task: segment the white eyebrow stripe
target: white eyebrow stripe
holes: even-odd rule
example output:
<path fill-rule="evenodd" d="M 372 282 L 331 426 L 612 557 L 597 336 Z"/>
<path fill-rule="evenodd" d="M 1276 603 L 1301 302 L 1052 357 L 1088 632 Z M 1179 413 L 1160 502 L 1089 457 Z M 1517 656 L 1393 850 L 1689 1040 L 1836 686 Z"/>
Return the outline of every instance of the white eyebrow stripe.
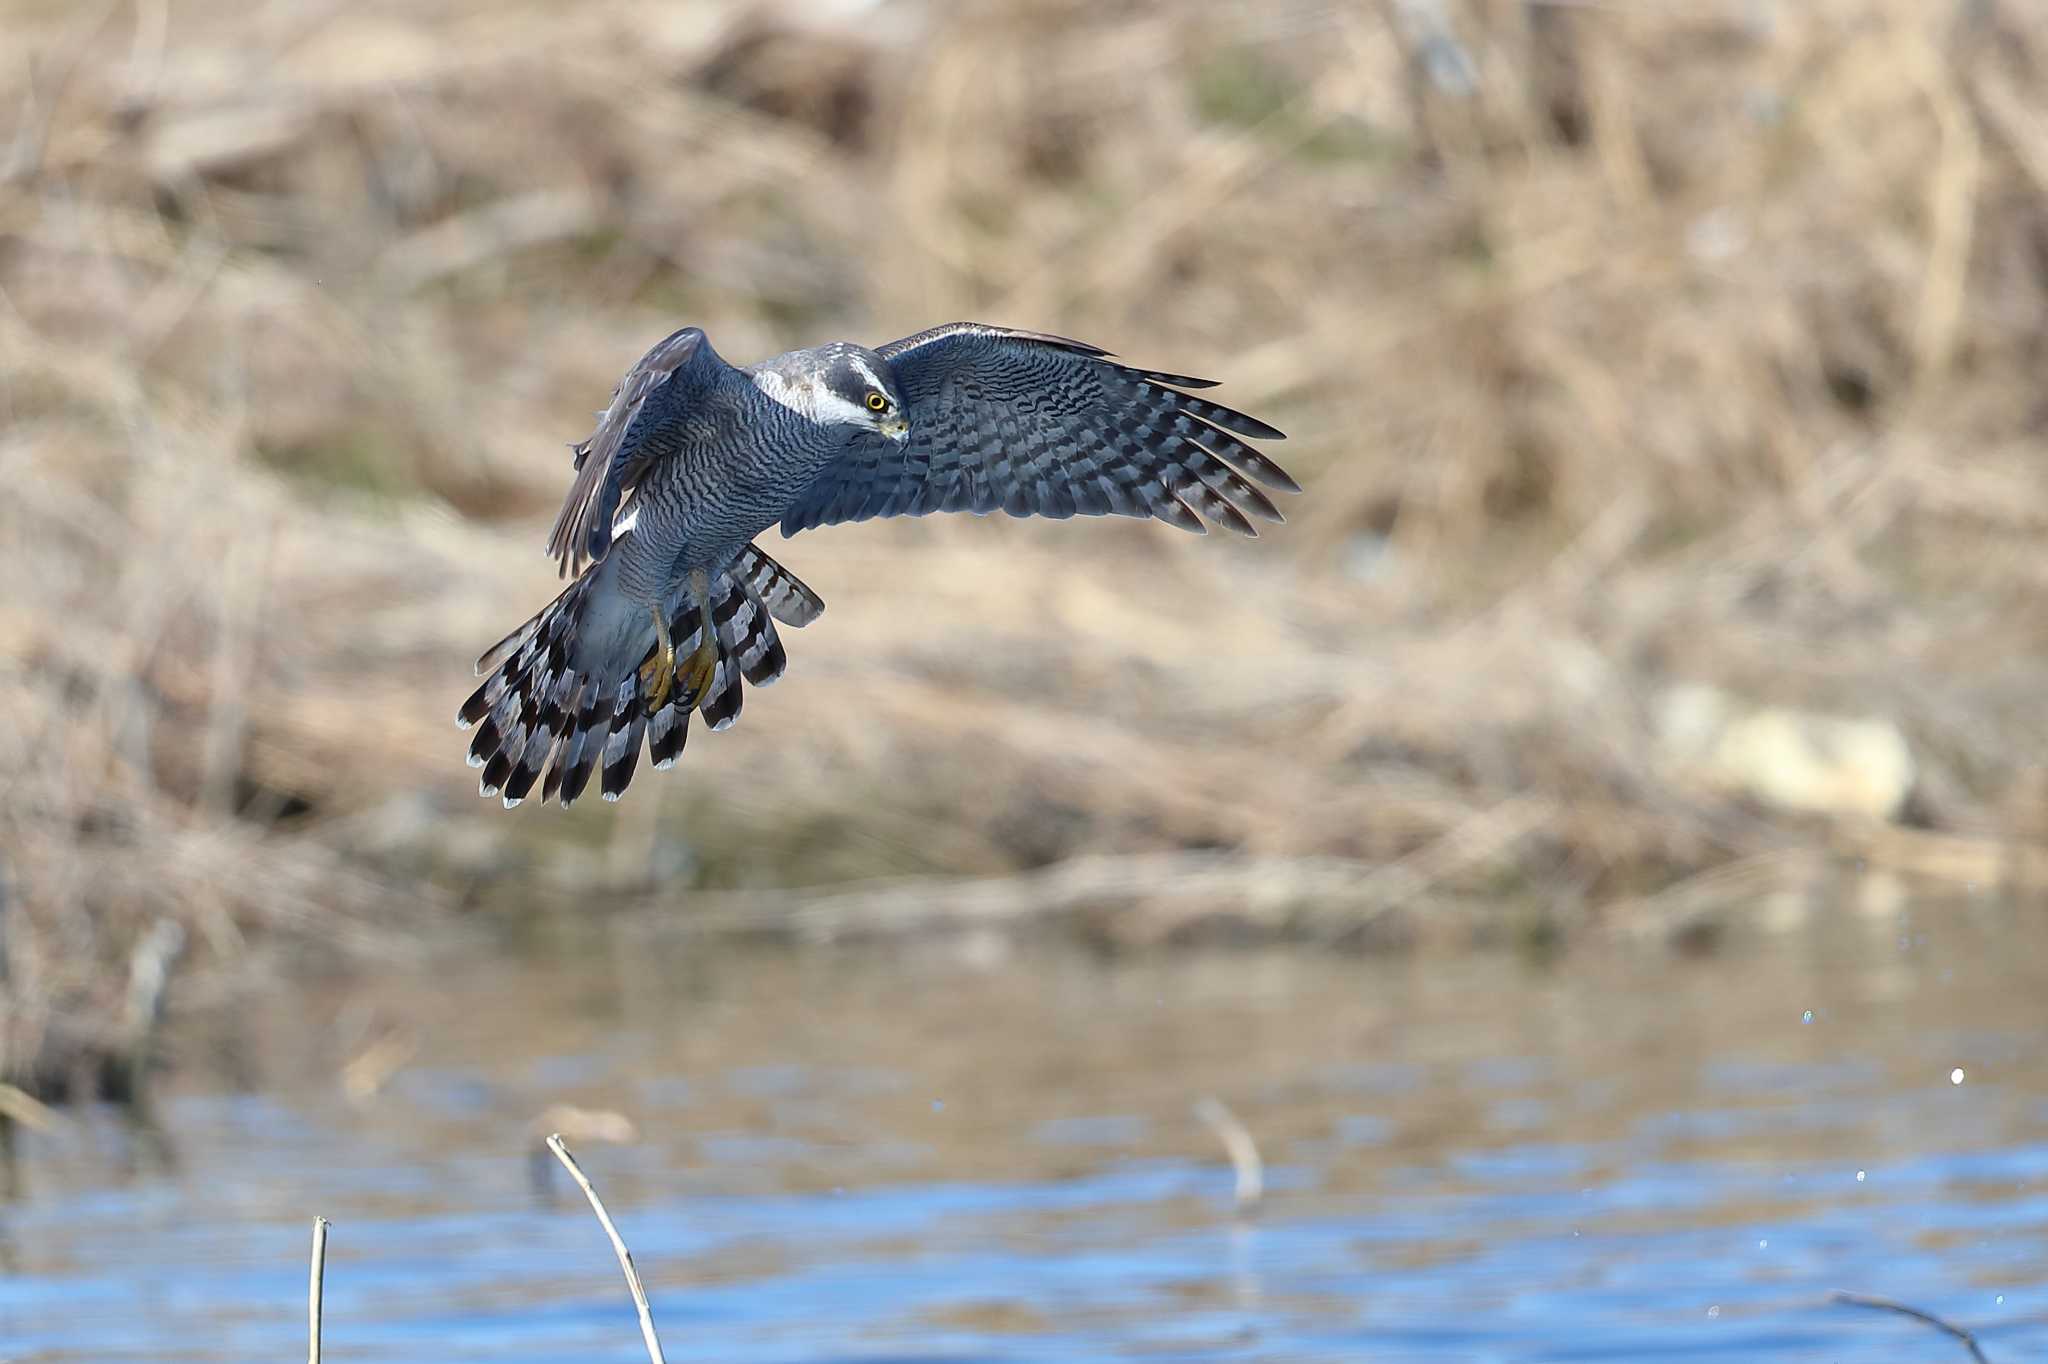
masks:
<path fill-rule="evenodd" d="M 824 424 L 841 423 L 870 427 L 874 417 L 862 407 L 827 389 L 819 388 L 814 395 L 815 406 L 808 414 L 812 419 Z"/>
<path fill-rule="evenodd" d="M 887 387 L 870 367 L 866 363 L 863 358 L 857 355 L 849 355 L 848 358 L 853 367 L 861 374 L 874 389 L 886 393 Z"/>

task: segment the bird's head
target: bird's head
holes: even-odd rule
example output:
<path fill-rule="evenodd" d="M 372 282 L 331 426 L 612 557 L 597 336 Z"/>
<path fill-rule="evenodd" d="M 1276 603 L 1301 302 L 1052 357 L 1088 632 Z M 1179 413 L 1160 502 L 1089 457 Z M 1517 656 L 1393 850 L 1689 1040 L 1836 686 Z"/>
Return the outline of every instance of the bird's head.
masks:
<path fill-rule="evenodd" d="M 827 348 L 821 356 L 822 366 L 818 381 L 816 415 L 819 420 L 844 424 L 875 432 L 899 443 L 910 435 L 907 414 L 888 362 L 872 350 L 846 345 Z"/>

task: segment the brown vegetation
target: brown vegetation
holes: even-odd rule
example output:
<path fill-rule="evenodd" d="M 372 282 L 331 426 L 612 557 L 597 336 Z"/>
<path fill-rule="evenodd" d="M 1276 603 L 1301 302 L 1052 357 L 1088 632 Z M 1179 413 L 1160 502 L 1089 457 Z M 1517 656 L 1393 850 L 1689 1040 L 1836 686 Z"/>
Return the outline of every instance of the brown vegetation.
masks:
<path fill-rule="evenodd" d="M 187 923 L 213 960 L 316 932 L 383 944 L 393 919 L 495 895 L 583 906 L 600 892 L 691 911 L 687 889 L 811 885 L 886 874 L 1006 875 L 1081 855 L 1215 850 L 1307 865 L 1303 896 L 1379 906 L 1507 905 L 1548 922 L 1636 913 L 1675 886 L 1733 895 L 1815 873 L 1831 850 L 1972 884 L 2040 873 L 2048 606 L 2040 371 L 2048 291 L 2048 21 L 2021 5 L 1914 0 L 1592 5 L 1483 0 L 1115 6 L 1052 0 L 764 7 L 635 3 L 296 7 L 25 3 L 11 9 L 0 130 L 0 834 L 9 988 L 73 1022 L 120 1013 L 99 973 L 162 916 Z M 790 678 L 616 808 L 505 812 L 477 801 L 450 719 L 475 654 L 552 590 L 540 540 L 589 414 L 644 345 L 687 319 L 738 360 L 842 334 L 875 341 L 955 316 L 1060 330 L 1155 365 L 1225 378 L 1222 397 L 1291 431 L 1282 459 L 1309 489 L 1278 533 L 1246 545 L 1135 524 L 930 520 L 813 533 L 780 551 L 831 605 L 791 646 Z M 1670 759 L 1657 717 L 1688 684 L 1732 699 L 1881 721 L 1911 749 L 1912 795 L 1859 813 L 1784 812 Z"/>

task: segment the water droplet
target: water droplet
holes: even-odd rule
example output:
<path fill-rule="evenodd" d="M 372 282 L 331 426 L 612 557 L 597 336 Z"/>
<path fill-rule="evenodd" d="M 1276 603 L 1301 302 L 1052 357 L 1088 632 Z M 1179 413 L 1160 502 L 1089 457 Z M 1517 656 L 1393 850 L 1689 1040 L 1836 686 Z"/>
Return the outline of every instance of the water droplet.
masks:
<path fill-rule="evenodd" d="M 1810 1025 L 1814 1020 L 1814 1013 L 1812 1009 L 1803 1010 L 1801 1021 L 1803 1025 Z"/>
<path fill-rule="evenodd" d="M 2005 1300 L 2005 1296 L 2002 1294 L 1997 1295 L 1995 1300 L 1997 1305 L 2002 1305 Z"/>
<path fill-rule="evenodd" d="M 1759 1250 L 1767 1249 L 1769 1245 L 1768 1238 L 1760 1238 L 1757 1244 Z"/>
<path fill-rule="evenodd" d="M 1859 1169 L 1856 1173 L 1855 1177 L 1856 1181 L 1860 1183 L 1866 1181 L 1866 1171 Z"/>
<path fill-rule="evenodd" d="M 1719 1317 L 1721 1310 L 1719 1305 L 1711 1305 L 1706 1312 L 1706 1316 L 1710 1319 L 1715 1319 Z"/>
<path fill-rule="evenodd" d="M 1965 1077 L 1965 1072 L 1963 1068 L 1958 1067 L 1952 1070 L 1949 1077 L 1953 1086 L 1963 1084 Z"/>

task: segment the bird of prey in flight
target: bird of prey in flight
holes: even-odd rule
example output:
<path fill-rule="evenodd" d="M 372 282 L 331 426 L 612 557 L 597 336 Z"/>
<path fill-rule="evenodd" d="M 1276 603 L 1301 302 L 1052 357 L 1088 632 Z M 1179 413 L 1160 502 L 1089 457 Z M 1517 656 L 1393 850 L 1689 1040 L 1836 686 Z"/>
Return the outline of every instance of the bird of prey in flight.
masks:
<path fill-rule="evenodd" d="M 1085 515 L 1152 517 L 1201 533 L 1205 520 L 1254 536 L 1251 517 L 1278 523 L 1282 515 L 1252 480 L 1291 494 L 1300 486 L 1248 441 L 1282 439 L 1275 427 L 1185 391 L 1213 387 L 1212 381 L 1125 366 L 1097 347 L 1057 336 L 972 323 L 951 323 L 873 349 L 838 341 L 737 368 L 716 354 L 701 329 L 682 328 L 658 343 L 627 372 L 590 438 L 573 446 L 575 477 L 547 544 L 570 586 L 476 662 L 481 685 L 460 708 L 459 724 L 476 728 L 467 761 L 482 770 L 480 791 L 515 806 L 544 778 L 541 798 L 573 804 L 598 770 L 602 796 L 615 801 L 631 781 L 643 742 L 656 769 L 671 767 L 683 747 L 693 709 L 715 730 L 729 726 L 741 711 L 742 683 L 770 684 L 787 665 L 775 623 L 801 628 L 823 612 L 822 599 L 752 541 L 778 522 L 784 535 L 839 522 L 949 510 L 1058 518 Z"/>

